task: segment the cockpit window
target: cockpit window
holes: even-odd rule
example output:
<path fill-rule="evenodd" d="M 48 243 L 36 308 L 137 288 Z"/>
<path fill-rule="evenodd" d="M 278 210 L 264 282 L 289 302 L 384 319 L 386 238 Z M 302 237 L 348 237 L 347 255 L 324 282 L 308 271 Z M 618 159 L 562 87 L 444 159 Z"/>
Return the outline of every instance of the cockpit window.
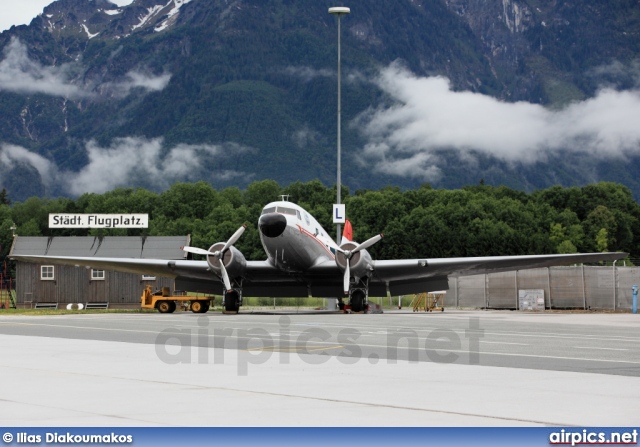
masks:
<path fill-rule="evenodd" d="M 296 216 L 297 214 L 296 210 L 295 209 L 279 206 L 277 208 L 277 212 L 283 214 L 291 215 Z"/>
<path fill-rule="evenodd" d="M 262 213 L 263 215 L 266 214 L 274 213 L 276 211 L 276 207 L 269 207 L 271 208 L 267 208 L 263 209 Z"/>

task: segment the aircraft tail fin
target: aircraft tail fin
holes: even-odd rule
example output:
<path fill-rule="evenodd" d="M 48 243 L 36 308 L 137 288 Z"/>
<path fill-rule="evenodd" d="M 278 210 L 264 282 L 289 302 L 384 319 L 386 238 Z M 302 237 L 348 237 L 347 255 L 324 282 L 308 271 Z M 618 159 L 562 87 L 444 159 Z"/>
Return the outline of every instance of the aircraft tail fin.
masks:
<path fill-rule="evenodd" d="M 341 245 L 345 243 L 353 240 L 353 235 L 352 226 L 349 220 L 347 218 L 344 226 L 342 238 L 341 243 Z"/>

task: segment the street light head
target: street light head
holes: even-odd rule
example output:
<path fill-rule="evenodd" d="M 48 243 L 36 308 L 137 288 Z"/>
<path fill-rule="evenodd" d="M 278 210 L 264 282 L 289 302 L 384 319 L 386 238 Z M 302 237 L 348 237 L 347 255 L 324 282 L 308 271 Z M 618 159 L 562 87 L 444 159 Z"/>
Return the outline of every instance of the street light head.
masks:
<path fill-rule="evenodd" d="M 332 7 L 328 9 L 328 12 L 331 14 L 335 14 L 339 15 L 344 14 L 349 14 L 350 12 L 350 8 L 346 7 Z"/>

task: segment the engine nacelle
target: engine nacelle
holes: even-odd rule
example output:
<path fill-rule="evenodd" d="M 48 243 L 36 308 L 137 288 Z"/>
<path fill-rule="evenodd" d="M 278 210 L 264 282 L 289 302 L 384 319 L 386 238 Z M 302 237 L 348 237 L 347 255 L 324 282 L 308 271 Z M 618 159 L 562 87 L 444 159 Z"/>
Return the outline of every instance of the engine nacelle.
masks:
<path fill-rule="evenodd" d="M 369 270 L 369 267 L 372 263 L 372 259 L 367 250 L 360 250 L 352 255 L 349 266 L 351 275 L 355 277 L 361 278 L 365 276 Z M 346 268 L 346 258 L 344 254 L 337 251 L 335 259 L 337 265 L 343 272 Z M 356 248 L 360 244 L 350 241 L 343 244 L 340 248 L 345 251 L 350 251 Z"/>
<path fill-rule="evenodd" d="M 242 253 L 233 246 L 230 246 L 224 254 L 222 261 L 223 262 L 228 275 L 231 279 L 243 276 L 246 270 L 246 260 Z M 208 255 L 207 258 L 207 262 L 212 271 L 217 275 L 221 277 L 220 268 L 217 259 L 213 256 Z M 209 249 L 210 252 L 214 253 L 223 249 L 225 245 L 224 241 L 212 245 Z"/>

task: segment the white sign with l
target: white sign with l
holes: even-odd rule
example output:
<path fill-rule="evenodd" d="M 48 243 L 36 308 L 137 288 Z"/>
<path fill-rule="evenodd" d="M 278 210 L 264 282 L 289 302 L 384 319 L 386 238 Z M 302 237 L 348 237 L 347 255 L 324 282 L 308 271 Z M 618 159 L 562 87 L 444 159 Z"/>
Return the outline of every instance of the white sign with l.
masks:
<path fill-rule="evenodd" d="M 333 207 L 333 223 L 345 223 L 346 219 L 346 208 L 345 204 L 334 204 Z"/>

